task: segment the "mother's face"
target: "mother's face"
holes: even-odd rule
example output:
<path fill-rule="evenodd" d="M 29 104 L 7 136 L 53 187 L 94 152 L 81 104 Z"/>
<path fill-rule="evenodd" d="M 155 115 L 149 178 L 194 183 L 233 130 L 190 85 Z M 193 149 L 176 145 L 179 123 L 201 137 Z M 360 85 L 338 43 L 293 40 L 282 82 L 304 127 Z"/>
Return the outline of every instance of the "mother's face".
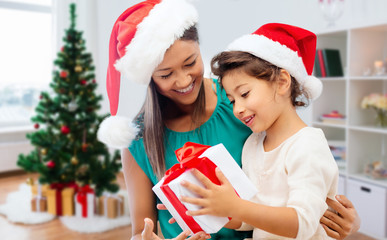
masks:
<path fill-rule="evenodd" d="M 166 52 L 163 60 L 153 73 L 152 77 L 160 94 L 164 95 L 179 105 L 188 105 L 194 103 L 198 95 L 200 87 L 203 81 L 203 77 L 204 69 L 198 42 L 192 41 L 177 40 Z"/>

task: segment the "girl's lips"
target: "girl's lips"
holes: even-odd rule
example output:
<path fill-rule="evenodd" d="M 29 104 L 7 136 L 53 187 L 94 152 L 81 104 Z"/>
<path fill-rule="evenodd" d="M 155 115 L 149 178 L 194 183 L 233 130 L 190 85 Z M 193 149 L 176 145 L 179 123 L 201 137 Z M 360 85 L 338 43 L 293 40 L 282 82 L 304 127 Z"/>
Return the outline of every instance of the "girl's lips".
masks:
<path fill-rule="evenodd" d="M 184 89 L 175 90 L 173 90 L 177 93 L 181 95 L 185 95 L 189 94 L 194 90 L 195 86 L 195 84 L 196 80 L 194 80 L 188 87 Z"/>
<path fill-rule="evenodd" d="M 255 117 L 255 115 L 251 115 L 251 116 L 245 118 L 244 117 L 242 121 L 248 126 L 252 126 L 250 125 L 252 124 Z"/>

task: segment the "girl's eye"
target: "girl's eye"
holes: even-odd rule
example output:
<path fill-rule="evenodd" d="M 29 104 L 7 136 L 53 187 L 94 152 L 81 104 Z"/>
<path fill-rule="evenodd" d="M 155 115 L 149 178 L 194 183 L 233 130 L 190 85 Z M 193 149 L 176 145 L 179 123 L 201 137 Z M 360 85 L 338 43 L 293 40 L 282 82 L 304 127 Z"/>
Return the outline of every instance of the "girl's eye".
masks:
<path fill-rule="evenodd" d="M 195 65 L 196 61 L 196 59 L 191 63 L 184 66 L 189 67 L 190 67 L 194 65 Z"/>
<path fill-rule="evenodd" d="M 168 73 L 170 74 L 159 76 L 163 79 L 166 79 L 170 77 L 172 74 L 172 72 Z"/>
<path fill-rule="evenodd" d="M 249 92 L 249 91 L 241 94 L 241 96 L 245 98 L 246 97 L 248 96 Z"/>

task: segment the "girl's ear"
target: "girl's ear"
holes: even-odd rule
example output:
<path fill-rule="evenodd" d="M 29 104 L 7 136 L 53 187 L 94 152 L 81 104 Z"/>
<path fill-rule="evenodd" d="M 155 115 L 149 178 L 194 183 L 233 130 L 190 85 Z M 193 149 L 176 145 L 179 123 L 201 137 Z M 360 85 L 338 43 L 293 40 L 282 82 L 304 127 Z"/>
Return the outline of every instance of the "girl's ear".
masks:
<path fill-rule="evenodd" d="M 281 69 L 281 71 L 279 77 L 277 81 L 277 89 L 276 93 L 280 95 L 285 95 L 289 93 L 291 86 L 291 77 L 287 70 Z"/>

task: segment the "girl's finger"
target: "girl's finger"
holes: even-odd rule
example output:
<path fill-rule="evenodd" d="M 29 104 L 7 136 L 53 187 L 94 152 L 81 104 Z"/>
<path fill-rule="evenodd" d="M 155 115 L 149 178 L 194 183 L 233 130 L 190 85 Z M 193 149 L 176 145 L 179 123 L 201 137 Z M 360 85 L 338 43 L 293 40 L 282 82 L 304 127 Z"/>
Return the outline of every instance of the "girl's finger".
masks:
<path fill-rule="evenodd" d="M 158 210 L 167 210 L 167 209 L 164 204 L 157 204 L 156 206 Z"/>
<path fill-rule="evenodd" d="M 205 197 L 206 195 L 206 189 L 202 187 L 195 184 L 191 183 L 187 181 L 183 181 L 182 180 L 181 185 L 189 190 L 194 193 L 200 196 Z"/>
<path fill-rule="evenodd" d="M 152 220 L 148 218 L 145 218 L 144 221 L 145 223 L 144 228 L 141 234 L 143 240 L 152 240 L 153 236 L 153 229 L 154 225 Z"/>

